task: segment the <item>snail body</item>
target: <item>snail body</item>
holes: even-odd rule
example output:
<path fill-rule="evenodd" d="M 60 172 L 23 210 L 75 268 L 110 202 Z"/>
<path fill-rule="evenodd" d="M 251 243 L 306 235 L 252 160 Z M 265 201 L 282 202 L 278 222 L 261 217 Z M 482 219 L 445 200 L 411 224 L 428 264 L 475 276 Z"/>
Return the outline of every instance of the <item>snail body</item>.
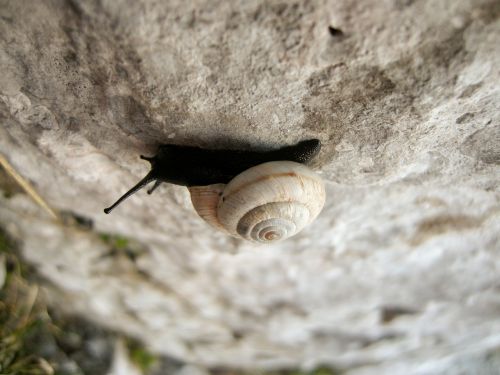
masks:
<path fill-rule="evenodd" d="M 151 162 L 152 169 L 141 181 L 110 207 L 104 210 L 108 213 L 125 199 L 154 180 L 156 181 L 149 194 L 163 182 L 167 182 L 187 186 L 196 212 L 213 227 L 227 234 L 255 242 L 273 242 L 287 238 L 295 234 L 315 219 L 323 207 L 325 199 L 325 189 L 321 178 L 304 164 L 308 162 L 320 151 L 320 140 L 308 140 L 273 151 L 261 152 L 226 150 L 208 150 L 192 147 L 169 145 L 161 146 L 158 155 L 152 158 L 140 157 Z"/>

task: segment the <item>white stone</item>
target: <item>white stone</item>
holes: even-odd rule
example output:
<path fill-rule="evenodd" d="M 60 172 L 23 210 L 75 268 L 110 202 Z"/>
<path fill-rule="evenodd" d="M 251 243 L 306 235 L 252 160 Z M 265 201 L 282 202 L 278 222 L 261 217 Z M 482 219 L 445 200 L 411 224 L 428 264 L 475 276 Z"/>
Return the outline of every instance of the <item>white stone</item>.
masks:
<path fill-rule="evenodd" d="M 182 359 L 197 366 L 267 368 L 330 365 L 353 374 L 452 374 L 461 373 L 494 374 L 499 367 L 500 297 L 500 110 L 500 60 L 498 6 L 494 0 L 349 1 L 271 2 L 253 0 L 232 2 L 127 0 L 71 2 L 9 0 L 1 8 L 0 31 L 0 151 L 54 208 L 91 219 L 94 231 L 54 222 L 24 194 L 0 198 L 0 224 L 20 243 L 23 258 L 39 271 L 53 305 L 146 342 L 153 351 Z M 322 140 L 323 150 L 313 164 L 327 183 L 327 204 L 315 223 L 289 241 L 265 247 L 244 243 L 215 232 L 193 212 L 186 189 L 163 185 L 151 196 L 141 191 L 108 216 L 101 211 L 148 172 L 149 165 L 137 156 L 154 154 L 159 143 L 175 143 L 217 148 L 271 149 L 312 137 Z M 122 251 L 113 253 L 96 233 L 110 233 L 130 238 L 140 245 L 133 258 Z M 343 35 L 331 36 L 327 27 L 341 28 Z"/>

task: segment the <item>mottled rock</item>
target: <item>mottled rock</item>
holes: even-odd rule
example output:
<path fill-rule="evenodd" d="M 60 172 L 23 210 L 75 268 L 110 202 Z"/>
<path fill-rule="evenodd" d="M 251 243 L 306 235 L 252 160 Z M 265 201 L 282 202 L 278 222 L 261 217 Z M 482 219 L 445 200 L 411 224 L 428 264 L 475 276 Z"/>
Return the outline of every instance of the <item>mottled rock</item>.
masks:
<path fill-rule="evenodd" d="M 51 0 L 33 2 L 13 0 L 1 2 L 0 20 L 0 151 L 54 208 L 78 219 L 70 225 L 53 222 L 22 193 L 1 199 L 0 218 L 2 226 L 21 243 L 23 257 L 37 268 L 54 305 L 145 341 L 151 350 L 203 366 L 277 367 L 329 365 L 358 374 L 496 373 L 500 343 L 500 154 L 499 124 L 500 4 L 495 0 L 343 1 L 209 1 Z M 315 224 L 287 242 L 265 247 L 244 243 L 215 232 L 195 215 L 185 188 L 163 185 L 151 196 L 140 192 L 107 217 L 101 211 L 146 173 L 148 167 L 137 155 L 153 155 L 158 145 L 165 142 L 216 148 L 270 149 L 311 137 L 320 138 L 324 146 L 314 165 L 327 182 L 327 205 Z M 95 233 L 122 235 L 131 239 L 121 251 Z"/>

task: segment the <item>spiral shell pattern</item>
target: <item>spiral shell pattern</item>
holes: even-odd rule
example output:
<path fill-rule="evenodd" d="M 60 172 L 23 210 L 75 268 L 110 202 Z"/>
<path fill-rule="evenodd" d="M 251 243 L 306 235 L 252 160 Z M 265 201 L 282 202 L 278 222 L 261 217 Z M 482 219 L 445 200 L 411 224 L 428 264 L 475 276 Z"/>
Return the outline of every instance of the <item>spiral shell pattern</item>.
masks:
<path fill-rule="evenodd" d="M 220 224 L 231 234 L 251 241 L 264 243 L 282 240 L 294 235 L 315 219 L 323 207 L 325 199 L 325 192 L 324 183 L 318 175 L 304 165 L 288 161 L 275 161 L 258 165 L 245 171 L 231 180 L 225 188 L 217 206 L 217 217 Z"/>
<path fill-rule="evenodd" d="M 306 166 L 298 163 L 287 161 L 275 161 L 258 165 L 243 172 L 237 176 L 226 185 L 220 184 L 204 186 L 194 186 L 189 188 L 193 205 L 199 215 L 207 222 L 215 228 L 233 236 L 261 243 L 269 243 L 285 239 L 297 233 L 314 220 L 320 212 L 325 202 L 325 191 L 324 184 L 320 177 Z"/>

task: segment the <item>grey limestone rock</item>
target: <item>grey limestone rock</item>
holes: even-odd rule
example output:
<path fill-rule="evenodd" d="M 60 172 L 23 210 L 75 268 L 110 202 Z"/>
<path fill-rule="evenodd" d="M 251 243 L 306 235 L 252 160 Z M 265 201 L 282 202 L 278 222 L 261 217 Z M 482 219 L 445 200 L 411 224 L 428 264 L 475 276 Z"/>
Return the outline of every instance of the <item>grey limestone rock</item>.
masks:
<path fill-rule="evenodd" d="M 53 221 L 23 193 L 1 198 L 0 224 L 21 243 L 23 257 L 38 269 L 52 304 L 144 341 L 152 350 L 202 366 L 257 367 L 262 368 L 331 366 L 357 374 L 495 374 L 500 366 L 500 88 L 500 4 L 497 0 L 263 1 L 2 0 L 0 6 L 0 152 L 54 209 L 82 217 L 93 224 L 93 230 Z M 145 174 L 149 167 L 138 155 L 153 155 L 158 145 L 166 142 L 215 148 L 270 149 L 314 137 L 321 139 L 323 148 L 314 165 L 327 182 L 327 204 L 316 222 L 291 240 L 265 247 L 245 243 L 213 231 L 195 214 L 185 188 L 163 185 L 151 197 L 141 191 L 107 217 L 101 211 Z M 109 233 L 130 238 L 138 250 L 117 253 L 95 233 Z"/>

